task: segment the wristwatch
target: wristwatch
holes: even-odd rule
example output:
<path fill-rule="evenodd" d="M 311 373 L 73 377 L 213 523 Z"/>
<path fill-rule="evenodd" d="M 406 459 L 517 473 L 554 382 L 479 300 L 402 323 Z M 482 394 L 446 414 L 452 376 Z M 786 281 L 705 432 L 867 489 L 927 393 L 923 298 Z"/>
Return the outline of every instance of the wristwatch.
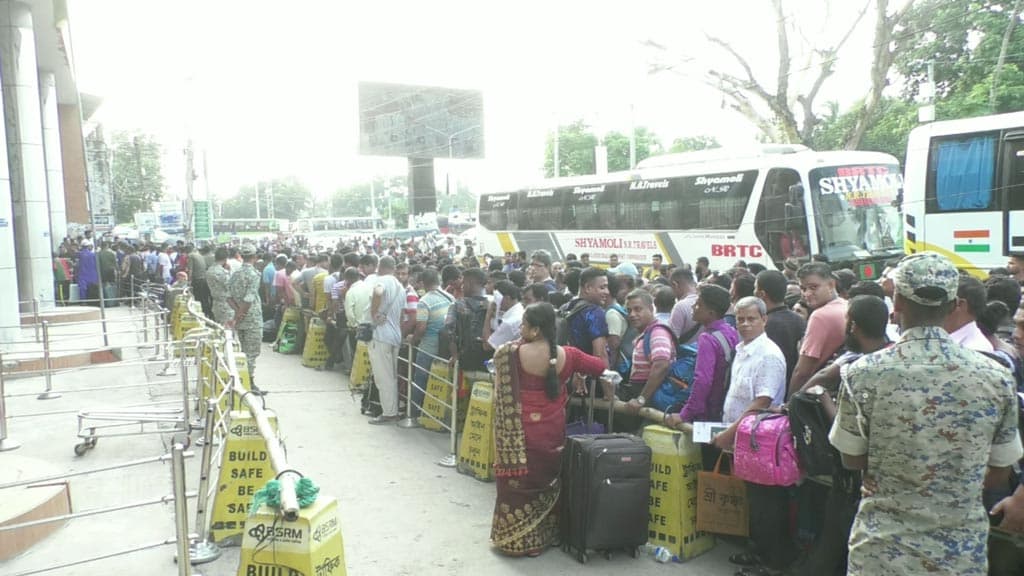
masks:
<path fill-rule="evenodd" d="M 807 388 L 807 393 L 811 395 L 818 396 L 823 395 L 826 391 L 824 387 L 820 385 L 815 385 L 808 389 Z"/>
<path fill-rule="evenodd" d="M 638 395 L 636 398 L 637 403 L 642 406 L 644 406 L 646 402 L 646 398 L 642 395 Z"/>

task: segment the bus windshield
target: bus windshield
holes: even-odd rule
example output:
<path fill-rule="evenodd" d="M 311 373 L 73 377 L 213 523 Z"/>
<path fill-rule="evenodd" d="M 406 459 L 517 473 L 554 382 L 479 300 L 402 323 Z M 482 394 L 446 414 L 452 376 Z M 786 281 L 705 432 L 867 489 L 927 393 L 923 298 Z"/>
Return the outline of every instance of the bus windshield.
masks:
<path fill-rule="evenodd" d="M 898 165 L 850 165 L 817 168 L 810 171 L 811 199 L 813 203 L 821 251 L 830 261 L 839 262 L 902 252 L 902 222 L 898 208 L 902 193 L 903 180 Z"/>

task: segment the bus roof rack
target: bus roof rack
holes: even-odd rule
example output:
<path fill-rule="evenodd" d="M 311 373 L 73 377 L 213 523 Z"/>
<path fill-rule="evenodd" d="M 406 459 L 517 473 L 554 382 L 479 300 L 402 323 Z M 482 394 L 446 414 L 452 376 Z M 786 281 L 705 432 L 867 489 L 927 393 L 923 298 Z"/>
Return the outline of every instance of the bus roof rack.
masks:
<path fill-rule="evenodd" d="M 782 154 L 792 154 L 811 150 L 807 146 L 796 144 L 764 144 L 760 145 L 737 147 L 724 147 L 698 151 L 666 154 L 650 157 L 638 163 L 637 169 L 665 167 L 730 159 L 740 159 Z"/>

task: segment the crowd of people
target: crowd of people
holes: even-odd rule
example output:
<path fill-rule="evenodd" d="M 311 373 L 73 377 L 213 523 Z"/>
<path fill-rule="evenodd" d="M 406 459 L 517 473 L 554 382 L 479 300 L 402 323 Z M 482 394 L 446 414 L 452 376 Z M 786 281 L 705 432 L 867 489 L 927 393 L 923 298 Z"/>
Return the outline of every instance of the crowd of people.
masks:
<path fill-rule="evenodd" d="M 780 270 L 738 260 L 730 270 L 710 271 L 707 258 L 667 265 L 659 253 L 640 265 L 611 257 L 609 269 L 592 266 L 588 254 L 567 254 L 560 261 L 544 250 L 481 256 L 451 240 L 403 242 L 372 237 L 316 248 L 279 242 L 195 249 L 188 245 L 111 248 L 119 273 L 188 284 L 208 315 L 237 331 L 252 375 L 262 342 L 276 341 L 286 309 L 299 307 L 326 323 L 329 354 L 326 369 L 350 373 L 358 341 L 366 342 L 380 409 L 368 422 L 379 426 L 398 420 L 403 396 L 398 362 L 413 362 L 416 385 L 407 394 L 416 415 L 434 358 L 450 359 L 470 381 L 486 375 L 489 360 L 494 360 L 497 499 L 491 541 L 505 554 L 535 556 L 558 541 L 559 458 L 566 431 L 567 396 L 593 390 L 597 396 L 616 397 L 635 416 L 614 419 L 614 430 L 637 433 L 648 422 L 637 416 L 644 406 L 664 412 L 663 425 L 718 421 L 727 427 L 701 448 L 706 470 L 724 453 L 733 453 L 740 423 L 751 414 L 784 412 L 794 397 L 815 397 L 834 421 L 829 435 L 837 460 L 830 482 L 775 487 L 749 482 L 750 548 L 729 558 L 746 574 L 774 574 L 786 569 L 799 574 L 1022 574 L 1024 558 L 1010 542 L 989 537 L 991 525 L 1024 535 L 1024 490 L 1018 482 L 1022 452 L 1018 426 L 1024 347 L 1024 257 L 1013 257 L 984 281 L 960 272 L 943 256 L 926 252 L 888 263 L 879 281 L 859 281 L 853 270 L 835 269 L 822 257 L 786 261 Z M 79 264 L 82 294 L 104 282 Z M 608 369 L 623 376 L 619 387 L 599 378 Z M 411 342 L 417 348 L 414 358 L 400 358 Z"/>

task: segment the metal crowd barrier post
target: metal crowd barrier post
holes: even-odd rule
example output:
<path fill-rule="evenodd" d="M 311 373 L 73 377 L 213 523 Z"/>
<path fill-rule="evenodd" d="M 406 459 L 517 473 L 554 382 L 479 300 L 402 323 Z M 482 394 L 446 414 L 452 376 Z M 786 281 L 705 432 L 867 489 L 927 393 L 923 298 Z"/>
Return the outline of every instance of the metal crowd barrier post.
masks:
<path fill-rule="evenodd" d="M 459 362 L 457 359 L 454 365 L 451 387 L 452 392 L 451 399 L 451 408 L 450 412 L 451 416 L 450 429 L 450 453 L 442 459 L 437 463 L 441 466 L 451 468 L 456 467 L 458 463 L 457 450 L 457 422 L 459 382 Z"/>
<path fill-rule="evenodd" d="M 189 555 L 191 564 L 200 564 L 213 561 L 221 556 L 221 549 L 209 539 L 209 521 L 207 508 L 209 503 L 209 488 L 213 451 L 215 427 L 217 416 L 216 410 L 217 400 L 209 399 L 206 403 L 206 415 L 203 436 L 198 493 L 196 508 L 196 518 L 195 525 L 197 533 L 197 537 L 190 547 Z"/>
<path fill-rule="evenodd" d="M 13 450 L 19 448 L 20 444 L 8 438 L 5 398 L 5 391 L 3 371 L 3 363 L 2 352 L 0 352 L 0 452 Z"/>
<path fill-rule="evenodd" d="M 184 560 L 190 556 L 189 550 L 190 546 L 189 539 L 185 477 L 184 454 L 185 446 L 177 441 L 172 448 L 172 479 L 175 509 L 176 542 L 179 576 L 191 576 L 191 562 Z"/>
<path fill-rule="evenodd" d="M 190 398 L 189 373 L 186 355 L 184 352 L 184 344 L 182 344 L 182 352 L 180 356 L 180 367 L 182 384 L 183 402 L 183 410 L 182 415 L 185 428 L 188 429 L 190 425 Z"/>
<path fill-rule="evenodd" d="M 163 347 L 163 358 L 166 362 L 164 368 L 157 374 L 161 376 L 171 376 L 176 374 L 176 373 L 172 359 L 172 352 L 170 326 L 170 322 L 164 322 L 163 327 L 163 340 L 165 343 Z"/>
<path fill-rule="evenodd" d="M 415 362 L 418 349 L 411 342 L 408 344 L 409 350 L 409 359 L 407 362 L 407 377 L 408 391 L 406 401 L 406 417 L 399 422 L 398 426 L 405 429 L 420 427 L 419 422 L 412 415 L 412 409 L 414 404 L 413 395 L 413 391 L 419 389 L 415 382 L 414 378 L 415 370 L 419 368 Z"/>
<path fill-rule="evenodd" d="M 33 299 L 32 302 L 33 322 L 33 326 L 35 342 L 39 342 L 40 335 L 39 316 L 39 299 Z"/>
<path fill-rule="evenodd" d="M 40 400 L 56 399 L 61 397 L 60 393 L 53 392 L 52 383 L 52 366 L 49 335 L 49 323 L 46 321 L 42 321 L 43 349 L 44 365 L 45 375 L 44 375 L 46 387 L 44 392 L 37 397 Z"/>
<path fill-rule="evenodd" d="M 154 342 L 160 341 L 160 324 L 163 313 L 163 309 L 158 303 L 154 302 L 156 306 L 156 310 L 154 310 L 154 315 L 153 330 L 154 328 L 153 338 Z M 154 353 L 159 354 L 159 348 L 158 347 Z"/>

